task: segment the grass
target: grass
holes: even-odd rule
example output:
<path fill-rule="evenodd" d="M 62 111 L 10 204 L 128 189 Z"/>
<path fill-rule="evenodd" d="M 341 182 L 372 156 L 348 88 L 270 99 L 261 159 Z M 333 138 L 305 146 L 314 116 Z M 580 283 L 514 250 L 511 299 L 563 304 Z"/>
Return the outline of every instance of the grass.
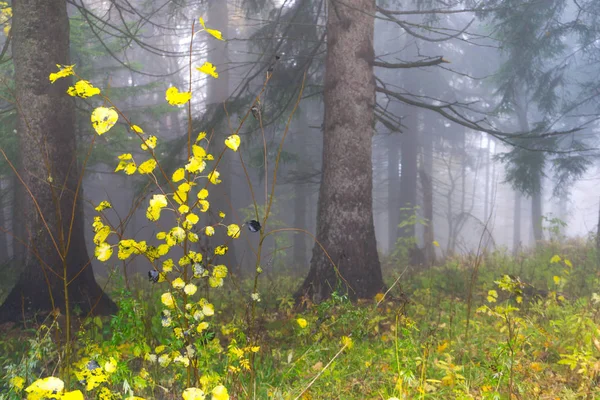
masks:
<path fill-rule="evenodd" d="M 294 309 L 290 295 L 302 279 L 283 276 L 260 280 L 258 316 L 254 326 L 257 331 L 259 350 L 249 348 L 248 312 L 253 282 L 238 282 L 211 299 L 217 311 L 210 330 L 206 332 L 202 354 L 196 355 L 200 383 L 225 382 L 231 399 L 473 399 L 600 399 L 598 384 L 600 368 L 599 296 L 595 291 L 599 282 L 595 251 L 590 242 L 574 241 L 561 244 L 551 242 L 515 259 L 502 252 L 487 254 L 480 261 L 478 279 L 474 284 L 470 323 L 467 331 L 467 300 L 475 257 L 456 257 L 439 266 L 423 270 L 409 269 L 385 297 L 353 304 L 338 294 L 325 303 L 310 306 L 301 312 Z M 164 366 L 152 361 L 151 354 L 168 354 L 169 350 L 155 349 L 161 343 L 173 351 L 179 345 L 161 325 L 160 290 L 150 283 L 140 279 L 134 282 L 135 293 L 128 292 L 118 280 L 111 289 L 121 308 L 119 314 L 109 319 L 96 318 L 82 321 L 75 344 L 81 370 L 91 360 L 116 360 L 118 367 L 104 382 L 86 394 L 86 398 L 122 398 L 132 394 L 145 398 L 179 399 L 186 386 L 185 367 L 172 360 Z M 23 397 L 10 380 L 17 375 L 31 382 L 37 377 L 57 374 L 60 354 L 53 341 L 60 323 L 49 323 L 28 330 L 4 327 L 0 344 L 0 399 L 17 399 Z M 391 287 L 402 272 L 399 266 L 385 265 L 384 272 Z M 85 389 L 85 385 L 71 378 L 72 388 Z"/>

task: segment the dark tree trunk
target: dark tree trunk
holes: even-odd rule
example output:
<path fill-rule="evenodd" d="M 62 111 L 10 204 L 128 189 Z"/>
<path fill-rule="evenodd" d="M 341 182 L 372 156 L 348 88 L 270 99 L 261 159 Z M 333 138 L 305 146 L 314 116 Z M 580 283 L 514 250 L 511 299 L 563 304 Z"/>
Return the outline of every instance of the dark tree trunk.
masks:
<path fill-rule="evenodd" d="M 346 293 L 352 298 L 371 298 L 384 288 L 376 244 L 372 206 L 372 141 L 374 121 L 375 85 L 372 64 L 373 54 L 375 0 L 349 0 L 345 2 L 330 2 L 327 19 L 327 48 L 324 99 L 325 117 L 322 176 L 319 197 L 317 221 L 317 241 L 324 247 L 331 260 L 325 254 L 318 243 L 314 245 L 309 274 L 296 295 L 297 300 L 309 299 L 316 303 L 326 299 L 335 291 Z"/>
<path fill-rule="evenodd" d="M 65 0 L 13 0 L 12 48 L 15 70 L 16 100 L 19 107 L 18 135 L 21 163 L 20 174 L 31 195 L 20 184 L 17 196 L 22 227 L 20 234 L 28 248 L 19 247 L 23 251 L 20 278 L 0 309 L 0 321 L 17 320 L 39 313 L 46 313 L 58 308 L 64 312 L 65 301 L 64 278 L 69 282 L 68 297 L 70 306 L 77 305 L 84 313 L 91 310 L 98 315 L 116 312 L 116 307 L 97 284 L 94 277 L 84 238 L 83 210 L 81 206 L 81 189 L 76 193 L 79 172 L 76 157 L 75 115 L 74 100 L 65 93 L 72 80 L 64 78 L 51 85 L 48 77 L 58 64 L 69 65 L 69 25 Z"/>
<path fill-rule="evenodd" d="M 400 154 L 400 133 L 396 132 L 392 132 L 386 139 L 388 146 L 387 151 L 388 173 L 387 171 L 388 186 L 387 190 L 388 194 L 388 242 L 389 252 L 393 252 L 398 236 L 398 222 L 400 218 L 400 175 L 399 170 Z"/>

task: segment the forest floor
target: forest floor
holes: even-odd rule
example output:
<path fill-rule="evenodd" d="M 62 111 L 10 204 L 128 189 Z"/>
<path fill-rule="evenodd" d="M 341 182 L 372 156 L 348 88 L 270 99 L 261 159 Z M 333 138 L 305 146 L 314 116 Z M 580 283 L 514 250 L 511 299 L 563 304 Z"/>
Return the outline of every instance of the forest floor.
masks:
<path fill-rule="evenodd" d="M 0 334 L 0 399 L 24 399 L 22 389 L 41 376 L 60 376 L 71 389 L 81 389 L 87 399 L 120 399 L 135 395 L 147 399 L 179 399 L 192 380 L 206 393 L 206 399 L 511 399 L 600 399 L 600 270 L 592 241 L 552 242 L 514 258 L 503 252 L 449 258 L 443 265 L 423 269 L 398 267 L 398 261 L 384 261 L 384 272 L 391 291 L 355 305 L 342 295 L 297 312 L 291 294 L 302 278 L 266 271 L 259 281 L 254 319 L 248 300 L 254 284 L 247 280 L 228 287 L 211 300 L 216 310 L 209 328 L 200 337 L 195 355 L 181 348 L 185 334 L 166 335 L 158 286 L 139 279 L 131 292 L 118 282 L 110 290 L 121 309 L 117 316 L 84 320 L 74 341 L 72 365 L 58 368 L 62 353 L 54 323 L 24 329 L 5 326 Z M 203 399 L 189 391 L 184 393 L 184 399 Z M 227 387 L 227 394 L 215 389 L 216 385 Z"/>

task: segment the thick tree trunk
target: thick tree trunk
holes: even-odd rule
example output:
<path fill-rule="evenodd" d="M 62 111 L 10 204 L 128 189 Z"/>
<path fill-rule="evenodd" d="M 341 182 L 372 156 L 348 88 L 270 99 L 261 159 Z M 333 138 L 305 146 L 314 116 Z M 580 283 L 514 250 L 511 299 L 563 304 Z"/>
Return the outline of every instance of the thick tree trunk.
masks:
<path fill-rule="evenodd" d="M 85 312 L 92 310 L 99 315 L 116 312 L 116 307 L 96 283 L 85 245 L 83 211 L 81 204 L 81 189 L 76 193 L 79 172 L 76 156 L 75 117 L 74 100 L 65 93 L 72 80 L 64 78 L 51 85 L 48 77 L 58 64 L 69 65 L 69 25 L 65 0 L 13 0 L 12 49 L 15 69 L 16 99 L 19 109 L 18 133 L 21 162 L 20 175 L 31 195 L 21 186 L 18 191 L 18 201 L 22 227 L 19 231 L 28 248 L 19 247 L 23 251 L 20 278 L 0 309 L 0 321 L 17 320 L 58 308 L 64 312 L 65 301 L 64 282 L 65 274 L 68 283 L 69 303 Z"/>
<path fill-rule="evenodd" d="M 317 223 L 317 242 L 314 247 L 309 274 L 296 295 L 297 300 L 309 299 L 316 303 L 326 299 L 334 292 L 347 293 L 351 298 L 371 298 L 384 287 L 376 244 L 372 205 L 372 141 L 374 121 L 375 85 L 372 64 L 373 55 L 375 0 L 349 0 L 343 3 L 333 1 L 329 2 L 327 21 L 327 46 L 324 100 L 325 112 L 322 177 L 319 196 Z M 320 246 L 327 251 L 328 257 Z"/>

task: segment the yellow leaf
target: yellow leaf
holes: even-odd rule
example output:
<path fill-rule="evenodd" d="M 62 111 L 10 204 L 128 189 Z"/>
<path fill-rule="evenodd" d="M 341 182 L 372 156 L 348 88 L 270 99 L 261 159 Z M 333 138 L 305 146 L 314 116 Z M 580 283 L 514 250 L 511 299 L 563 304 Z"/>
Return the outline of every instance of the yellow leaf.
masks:
<path fill-rule="evenodd" d="M 191 92 L 181 92 L 175 87 L 171 87 L 167 89 L 165 98 L 170 105 L 181 105 L 187 103 L 191 98 Z"/>
<path fill-rule="evenodd" d="M 114 109 L 110 108 L 103 107 L 99 107 L 94 109 L 91 115 L 91 119 L 92 125 L 96 132 L 100 135 L 104 134 L 108 131 L 114 126 L 118 119 L 118 113 Z"/>
<path fill-rule="evenodd" d="M 132 125 L 131 128 L 133 131 L 139 134 L 143 134 L 144 133 L 142 129 L 137 125 Z"/>
<path fill-rule="evenodd" d="M 186 219 L 186 221 L 192 225 L 194 225 L 199 221 L 199 217 L 195 214 L 191 213 L 192 214 L 188 214 L 185 219 Z"/>
<path fill-rule="evenodd" d="M 206 132 L 202 131 L 204 132 L 200 132 L 197 137 L 195 142 L 197 143 L 198 142 L 206 137 Z"/>
<path fill-rule="evenodd" d="M 228 246 L 224 245 L 219 245 L 221 246 L 217 246 L 214 250 L 214 254 L 217 255 L 224 255 L 226 254 L 228 250 Z"/>
<path fill-rule="evenodd" d="M 207 198 L 209 193 L 208 190 L 203 188 L 199 191 L 197 196 L 199 200 L 200 199 L 206 199 L 206 196 Z"/>
<path fill-rule="evenodd" d="M 207 212 L 210 206 L 209 202 L 206 200 L 199 200 L 198 202 L 200 206 L 200 211 L 203 212 Z"/>
<path fill-rule="evenodd" d="M 55 393 L 62 392 L 64 388 L 64 382 L 58 378 L 54 377 L 48 377 L 37 380 L 25 389 L 26 393 L 34 392 L 46 394 L 45 392 L 49 392 L 49 394 Z"/>
<path fill-rule="evenodd" d="M 112 208 L 112 205 L 107 201 L 101 201 L 99 205 L 96 208 L 95 206 L 95 210 L 99 212 L 104 210 L 105 209 Z"/>
<path fill-rule="evenodd" d="M 116 371 L 117 364 L 116 360 L 112 357 L 110 357 L 109 361 L 106 362 L 104 366 L 105 371 L 109 373 L 112 373 Z"/>
<path fill-rule="evenodd" d="M 208 174 L 208 178 L 211 183 L 216 185 L 217 184 L 221 183 L 221 180 L 217 178 L 219 178 L 220 174 L 217 170 L 213 171 Z"/>
<path fill-rule="evenodd" d="M 432 244 L 436 247 L 440 247 L 439 243 L 437 241 L 433 241 Z"/>
<path fill-rule="evenodd" d="M 95 250 L 95 254 L 96 258 L 100 261 L 107 261 L 111 256 L 113 252 L 112 248 L 109 244 L 104 242 L 97 246 Z"/>
<path fill-rule="evenodd" d="M 148 174 L 152 172 L 156 167 L 157 164 L 155 159 L 150 159 L 140 164 L 138 168 L 138 172 L 141 174 Z"/>
<path fill-rule="evenodd" d="M 140 146 L 142 150 L 154 149 L 156 147 L 157 143 L 157 137 L 153 135 L 152 135 L 145 139 L 144 141 Z"/>
<path fill-rule="evenodd" d="M 190 283 L 186 285 L 185 284 L 184 291 L 187 295 L 191 296 L 196 293 L 197 289 L 197 286 L 192 283 Z"/>
<path fill-rule="evenodd" d="M 303 318 L 297 318 L 296 323 L 297 321 L 298 326 L 303 329 L 308 325 L 308 322 Z"/>
<path fill-rule="evenodd" d="M 516 302 L 519 304 L 521 304 L 523 300 L 523 297 L 519 295 L 517 296 L 516 297 Z"/>
<path fill-rule="evenodd" d="M 562 279 L 558 276 L 553 276 L 553 280 L 556 285 L 559 285 L 561 280 Z"/>
<path fill-rule="evenodd" d="M 220 31 L 214 29 L 206 28 L 205 31 L 214 37 L 220 40 L 224 40 Z"/>
<path fill-rule="evenodd" d="M 217 73 L 216 68 L 212 63 L 208 62 L 205 62 L 202 66 L 198 67 L 196 67 L 197 70 L 201 72 L 211 76 L 216 79 L 217 77 L 218 79 L 218 71 Z"/>
<path fill-rule="evenodd" d="M 220 31 L 212 29 L 206 28 L 205 23 L 202 17 L 201 18 L 200 16 L 199 21 L 205 31 L 213 36 L 219 40 L 224 40 Z"/>
<path fill-rule="evenodd" d="M 19 389 L 23 389 L 25 381 L 25 379 L 19 376 L 15 376 L 10 380 L 10 384 L 14 387 Z"/>
<path fill-rule="evenodd" d="M 229 397 L 227 389 L 222 385 L 217 385 L 212 391 L 212 400 L 229 400 Z"/>
<path fill-rule="evenodd" d="M 60 397 L 61 400 L 84 400 L 84 397 L 81 391 L 79 390 L 74 390 L 76 391 L 72 391 L 65 393 L 61 396 Z"/>
<path fill-rule="evenodd" d="M 55 73 L 51 73 L 49 76 L 49 80 L 53 83 L 58 79 L 73 75 L 74 75 L 73 67 L 76 65 L 61 65 L 57 64 L 59 71 Z"/>
<path fill-rule="evenodd" d="M 193 387 L 191 388 L 187 388 L 183 391 L 182 396 L 184 400 L 204 400 L 205 396 L 204 391 L 198 388 Z"/>
<path fill-rule="evenodd" d="M 234 151 L 237 151 L 241 141 L 239 136 L 235 134 L 234 135 L 230 135 L 225 141 L 225 145 L 229 148 Z"/>
<path fill-rule="evenodd" d="M 240 235 L 240 229 L 238 225 L 236 224 L 231 224 L 227 226 L 227 230 L 228 228 L 227 235 L 235 239 L 236 237 L 237 239 Z"/>
<path fill-rule="evenodd" d="M 174 300 L 173 296 L 168 292 L 161 294 L 161 301 L 165 306 L 169 308 L 173 308 L 175 307 Z"/>
<path fill-rule="evenodd" d="M 206 165 L 206 162 L 202 160 L 195 157 L 190 157 L 188 164 L 185 165 L 185 170 L 191 173 L 197 173 L 201 172 L 205 169 Z"/>
<path fill-rule="evenodd" d="M 561 257 L 559 255 L 555 255 L 551 258 L 550 263 L 557 263 L 561 261 Z"/>
<path fill-rule="evenodd" d="M 351 349 L 352 348 L 354 344 L 352 339 L 348 336 L 342 336 L 341 341 L 342 345 L 343 345 L 349 349 Z"/>
<path fill-rule="evenodd" d="M 185 170 L 182 168 L 178 168 L 173 174 L 172 178 L 173 182 L 178 182 L 182 180 L 185 176 Z"/>
<path fill-rule="evenodd" d="M 96 88 L 88 81 L 83 80 L 79 80 L 75 85 L 70 87 L 67 91 L 68 94 L 73 97 L 77 96 L 83 98 L 87 98 L 95 95 L 100 94 L 100 89 Z"/>
<path fill-rule="evenodd" d="M 565 264 L 566 265 L 571 268 L 573 267 L 573 265 L 570 260 L 566 259 L 563 260 Z"/>
<path fill-rule="evenodd" d="M 215 232 L 215 231 L 214 227 L 210 226 L 207 226 L 205 229 L 205 234 L 208 236 L 213 236 Z"/>

